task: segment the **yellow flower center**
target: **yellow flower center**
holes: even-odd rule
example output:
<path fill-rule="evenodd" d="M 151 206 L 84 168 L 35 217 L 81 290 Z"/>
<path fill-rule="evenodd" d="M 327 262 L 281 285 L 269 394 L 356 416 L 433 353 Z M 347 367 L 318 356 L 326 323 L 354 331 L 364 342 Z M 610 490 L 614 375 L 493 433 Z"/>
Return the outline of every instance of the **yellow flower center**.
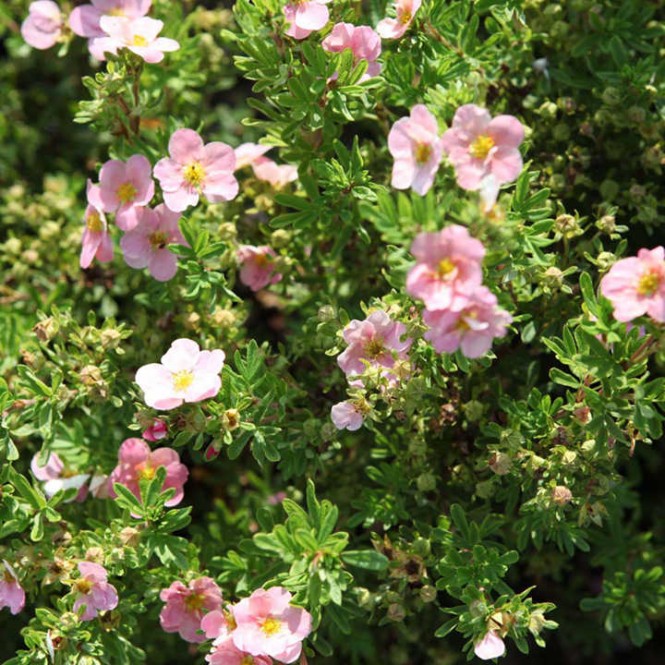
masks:
<path fill-rule="evenodd" d="M 638 281 L 637 290 L 638 295 L 642 296 L 651 297 L 657 292 L 661 285 L 661 276 L 655 271 L 649 271 L 641 276 Z"/>
<path fill-rule="evenodd" d="M 200 162 L 193 162 L 184 167 L 183 172 L 183 179 L 192 187 L 197 188 L 201 186 L 205 177 L 205 170 Z"/>
<path fill-rule="evenodd" d="M 88 594 L 91 590 L 93 586 L 93 583 L 87 579 L 83 578 L 75 582 L 75 587 L 78 592 L 84 594 Z"/>
<path fill-rule="evenodd" d="M 414 155 L 415 159 L 418 164 L 423 164 L 427 162 L 430 158 L 432 154 L 432 150 L 430 145 L 422 143 L 418 143 L 415 148 Z"/>
<path fill-rule="evenodd" d="M 466 313 L 460 317 L 456 324 L 456 329 L 464 332 L 469 331 L 471 327 L 467 321 L 467 319 L 477 319 L 478 316 L 476 311 L 472 311 Z"/>
<path fill-rule="evenodd" d="M 183 391 L 187 389 L 192 383 L 194 379 L 193 373 L 189 370 L 181 370 L 172 374 L 173 387 L 175 391 Z"/>
<path fill-rule="evenodd" d="M 124 10 L 121 8 L 116 7 L 108 11 L 108 15 L 118 17 L 124 17 L 125 15 Z"/>
<path fill-rule="evenodd" d="M 398 21 L 403 25 L 405 25 L 409 23 L 412 19 L 412 13 L 408 10 L 404 10 L 404 11 L 400 13 L 398 17 Z"/>
<path fill-rule="evenodd" d="M 100 232 L 104 230 L 104 225 L 99 214 L 95 211 L 92 211 L 88 216 L 86 220 L 86 225 L 89 230 L 93 232 Z"/>
<path fill-rule="evenodd" d="M 455 264 L 452 260 L 448 258 L 444 258 L 439 262 L 438 267 L 437 273 L 440 278 L 443 279 L 447 278 L 456 268 Z"/>
<path fill-rule="evenodd" d="M 471 144 L 469 148 L 469 152 L 473 158 L 484 160 L 496 143 L 493 138 L 487 135 L 480 135 Z"/>
<path fill-rule="evenodd" d="M 157 231 L 152 233 L 149 237 L 149 241 L 153 249 L 163 249 L 168 243 L 168 236 L 165 232 L 161 231 Z"/>
<path fill-rule="evenodd" d="M 140 35 L 135 35 L 132 41 L 132 45 L 136 47 L 144 47 L 148 46 L 148 40 L 144 37 Z"/>
<path fill-rule="evenodd" d="M 3 578 L 6 583 L 11 584 L 9 583 L 13 583 L 16 581 L 9 571 L 4 569 L 3 574 Z"/>
<path fill-rule="evenodd" d="M 144 468 L 139 468 L 138 473 L 140 479 L 150 480 L 155 477 L 156 469 L 148 464 L 142 467 Z"/>
<path fill-rule="evenodd" d="M 233 615 L 231 612 L 224 611 L 224 615 L 226 619 L 228 627 L 228 631 L 231 632 L 237 628 L 237 624 Z"/>
<path fill-rule="evenodd" d="M 134 185 L 130 182 L 126 182 L 119 186 L 116 192 L 118 198 L 123 204 L 128 203 L 134 200 L 137 195 L 137 190 Z"/>
<path fill-rule="evenodd" d="M 275 635 L 280 630 L 281 626 L 281 621 L 273 617 L 269 617 L 261 624 L 261 628 L 266 635 L 271 636 Z"/>
<path fill-rule="evenodd" d="M 381 355 L 384 351 L 384 347 L 383 342 L 380 338 L 373 338 L 366 344 L 365 348 L 365 352 L 369 358 L 374 359 Z"/>
<path fill-rule="evenodd" d="M 187 609 L 192 612 L 196 612 L 201 610 L 204 606 L 205 600 L 202 594 L 195 593 L 190 595 L 184 600 L 184 604 Z"/>
<path fill-rule="evenodd" d="M 242 659 L 240 663 L 240 665 L 254 665 L 255 661 L 252 655 L 245 655 Z"/>

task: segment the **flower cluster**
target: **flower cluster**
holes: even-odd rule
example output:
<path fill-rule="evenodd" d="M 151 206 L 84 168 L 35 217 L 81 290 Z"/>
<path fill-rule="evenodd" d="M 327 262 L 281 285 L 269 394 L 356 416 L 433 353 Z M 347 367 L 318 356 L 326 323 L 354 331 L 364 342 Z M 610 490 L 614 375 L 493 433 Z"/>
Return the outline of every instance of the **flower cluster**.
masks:
<path fill-rule="evenodd" d="M 423 300 L 425 307 L 423 319 L 430 329 L 424 335 L 439 353 L 451 353 L 459 349 L 469 358 L 477 358 L 485 354 L 491 347 L 494 338 L 505 336 L 506 327 L 512 320 L 509 314 L 499 307 L 496 296 L 486 287 L 482 285 L 482 260 L 486 251 L 481 242 L 469 235 L 467 228 L 457 225 L 451 225 L 436 233 L 421 233 L 415 239 L 410 250 L 416 259 L 416 265 L 411 268 L 407 277 L 406 291 L 412 296 Z"/>

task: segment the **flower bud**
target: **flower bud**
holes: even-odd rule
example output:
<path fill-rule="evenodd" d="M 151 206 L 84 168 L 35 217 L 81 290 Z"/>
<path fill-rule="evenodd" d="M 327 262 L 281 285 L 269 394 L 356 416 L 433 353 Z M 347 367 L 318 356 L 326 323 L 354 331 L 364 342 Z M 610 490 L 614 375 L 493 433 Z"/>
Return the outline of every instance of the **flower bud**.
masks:
<path fill-rule="evenodd" d="M 231 408 L 226 410 L 222 415 L 222 424 L 224 428 L 228 431 L 232 431 L 238 428 L 241 421 L 240 417 L 240 413 L 236 408 Z"/>
<path fill-rule="evenodd" d="M 59 330 L 59 325 L 53 317 L 48 317 L 38 322 L 33 328 L 33 331 L 41 342 L 49 342 L 56 336 Z"/>
<path fill-rule="evenodd" d="M 405 619 L 406 615 L 405 610 L 403 606 L 397 603 L 392 603 L 388 608 L 387 617 L 390 621 L 397 622 L 401 622 Z"/>
<path fill-rule="evenodd" d="M 436 599 L 437 595 L 437 591 L 435 587 L 431 585 L 424 585 L 420 590 L 420 598 L 424 603 L 428 603 L 432 602 Z"/>
<path fill-rule="evenodd" d="M 508 454 L 501 452 L 496 452 L 490 456 L 489 463 L 490 468 L 496 475 L 504 475 L 508 473 L 512 465 L 512 460 Z"/>

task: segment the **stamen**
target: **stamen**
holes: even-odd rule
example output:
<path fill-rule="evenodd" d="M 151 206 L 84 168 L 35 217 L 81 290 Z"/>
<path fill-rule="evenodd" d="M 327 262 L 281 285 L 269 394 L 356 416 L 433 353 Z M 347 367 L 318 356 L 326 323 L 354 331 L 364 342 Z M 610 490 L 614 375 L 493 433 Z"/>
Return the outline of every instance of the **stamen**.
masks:
<path fill-rule="evenodd" d="M 496 143 L 493 138 L 487 135 L 480 135 L 471 144 L 469 148 L 469 152 L 473 158 L 484 160 Z"/>

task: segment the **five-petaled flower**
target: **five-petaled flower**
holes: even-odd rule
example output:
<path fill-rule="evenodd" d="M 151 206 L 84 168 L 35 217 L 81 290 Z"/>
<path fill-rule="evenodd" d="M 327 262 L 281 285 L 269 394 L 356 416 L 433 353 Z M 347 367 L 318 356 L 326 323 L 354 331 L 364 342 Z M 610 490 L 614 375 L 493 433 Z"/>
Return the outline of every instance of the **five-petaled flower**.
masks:
<path fill-rule="evenodd" d="M 77 595 L 73 606 L 74 612 L 79 612 L 82 607 L 81 620 L 86 621 L 94 619 L 100 611 L 114 610 L 118 603 L 118 595 L 114 586 L 108 583 L 108 574 L 104 567 L 96 563 L 82 560 L 77 566 L 81 576 L 73 584 L 73 589 Z"/>
<path fill-rule="evenodd" d="M 91 4 L 86 4 L 75 7 L 69 17 L 69 24 L 73 32 L 77 35 L 88 38 L 104 37 L 106 34 L 100 25 L 100 20 L 104 16 L 124 17 L 130 19 L 135 19 L 145 16 L 148 12 L 152 4 L 152 0 L 91 0 Z"/>
<path fill-rule="evenodd" d="M 184 402 L 197 402 L 216 396 L 221 386 L 220 373 L 224 363 L 225 355 L 223 351 L 218 349 L 211 351 L 201 350 L 197 343 L 188 339 L 177 339 L 172 344 L 168 352 L 161 357 L 161 364 L 153 363 L 143 366 L 137 371 L 135 380 L 143 391 L 146 404 L 158 410 L 168 410 L 178 407 Z"/>
<path fill-rule="evenodd" d="M 28 17 L 24 20 L 21 26 L 21 34 L 24 40 L 32 47 L 41 50 L 49 49 L 57 43 L 61 37 L 64 24 L 64 17 L 56 3 L 49 0 L 38 0 L 30 4 Z"/>
<path fill-rule="evenodd" d="M 319 30 L 325 26 L 329 19 L 329 11 L 326 6 L 331 0 L 294 0 L 285 4 L 284 11 L 285 18 L 289 26 L 285 34 L 296 39 L 303 39 L 310 35 L 313 31 Z"/>
<path fill-rule="evenodd" d="M 422 0 L 396 0 L 395 3 L 396 18 L 385 18 L 379 22 L 376 29 L 378 34 L 385 39 L 397 39 L 403 36 L 410 26 L 416 13 L 422 4 Z"/>
<path fill-rule="evenodd" d="M 2 560 L 4 570 L 0 570 L 0 609 L 7 607 L 12 614 L 16 615 L 22 610 L 25 604 L 25 592 L 20 583 L 17 574 L 9 563 L 5 560 Z"/>
<path fill-rule="evenodd" d="M 239 248 L 237 252 L 237 257 L 240 264 L 240 281 L 254 291 L 258 291 L 266 286 L 277 283 L 282 279 L 282 275 L 276 270 L 276 265 L 275 260 L 277 256 L 274 250 L 267 246 L 259 246 L 259 247 L 244 245 Z"/>
<path fill-rule="evenodd" d="M 190 129 L 179 129 L 171 136 L 168 147 L 170 157 L 163 158 L 155 165 L 154 174 L 159 181 L 163 192 L 165 204 L 172 210 L 180 212 L 189 207 L 197 204 L 201 195 L 205 196 L 210 202 L 214 203 L 232 200 L 238 194 L 238 182 L 233 174 L 236 167 L 235 151 L 225 143 L 215 142 L 204 144 L 199 134 Z"/>

